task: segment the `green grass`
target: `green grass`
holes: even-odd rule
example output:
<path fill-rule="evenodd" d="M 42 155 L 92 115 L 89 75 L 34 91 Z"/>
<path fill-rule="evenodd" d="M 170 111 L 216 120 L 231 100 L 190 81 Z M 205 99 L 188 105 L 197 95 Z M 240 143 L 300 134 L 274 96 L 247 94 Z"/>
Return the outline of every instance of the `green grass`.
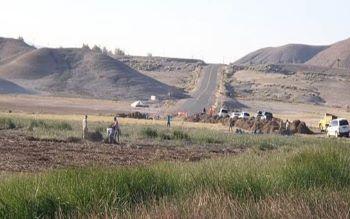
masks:
<path fill-rule="evenodd" d="M 204 216 L 215 217 L 219 214 L 228 217 L 265 217 L 269 218 L 284 217 L 320 217 L 325 218 L 346 217 L 350 208 L 350 142 L 343 139 L 334 139 L 269 135 L 238 135 L 223 133 L 218 130 L 186 128 L 167 128 L 157 125 L 121 125 L 122 134 L 121 141 L 127 143 L 142 143 L 147 140 L 151 144 L 167 146 L 187 146 L 243 148 L 247 149 L 245 153 L 235 156 L 192 163 L 173 163 L 167 162 L 144 166 L 122 167 L 98 167 L 52 170 L 46 172 L 29 174 L 8 174 L 0 179 L 0 218 L 23 218 L 54 217 L 119 216 L 132 218 L 153 216 L 172 217 L 194 217 L 193 212 L 202 212 Z M 81 137 L 81 122 L 25 119 L 13 117 L 0 117 L 0 129 L 13 129 L 35 137 L 62 139 Z M 107 123 L 89 123 L 89 130 L 103 133 L 105 138 Z"/>
<path fill-rule="evenodd" d="M 9 118 L 0 118 L 0 130 L 7 129 L 15 129 L 17 126 L 14 121 L 13 119 Z"/>
<path fill-rule="evenodd" d="M 310 205 L 316 205 L 318 201 L 323 200 L 327 194 L 339 192 L 349 198 L 350 184 L 350 149 L 347 145 L 337 144 L 330 145 L 324 144 L 320 145 L 308 145 L 297 148 L 292 148 L 292 153 L 282 149 L 262 154 L 258 151 L 252 150 L 244 155 L 216 160 L 209 160 L 198 163 L 164 163 L 143 167 L 105 168 L 91 168 L 58 170 L 32 175 L 14 176 L 0 182 L 0 217 L 52 217 L 59 212 L 64 215 L 79 214 L 85 215 L 108 212 L 133 212 L 136 206 L 142 205 L 147 207 L 148 203 L 154 203 L 164 199 L 175 202 L 180 202 L 198 194 L 209 193 L 238 200 L 242 203 L 249 202 L 259 202 L 269 198 L 276 199 L 281 196 L 289 197 L 300 196 L 310 193 L 314 195 L 319 191 L 319 196 L 310 201 Z M 321 191 L 327 191 L 323 195 Z"/>

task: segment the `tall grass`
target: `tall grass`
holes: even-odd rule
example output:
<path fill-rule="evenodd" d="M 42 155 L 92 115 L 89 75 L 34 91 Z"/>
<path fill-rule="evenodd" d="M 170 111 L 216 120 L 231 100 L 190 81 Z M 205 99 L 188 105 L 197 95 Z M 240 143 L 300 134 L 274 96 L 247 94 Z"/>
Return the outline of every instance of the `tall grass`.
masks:
<path fill-rule="evenodd" d="M 320 145 L 306 145 L 288 150 L 278 149 L 268 153 L 261 153 L 257 149 L 240 156 L 204 161 L 197 163 L 163 163 L 145 167 L 93 168 L 58 170 L 32 175 L 14 176 L 0 182 L 0 217 L 52 217 L 59 213 L 63 215 L 125 214 L 136 215 L 139 208 L 146 212 L 152 212 L 153 208 L 148 206 L 161 206 L 163 202 L 177 206 L 177 214 L 182 217 L 188 217 L 193 213 L 186 204 L 187 200 L 197 201 L 193 198 L 209 194 L 220 199 L 208 199 L 206 204 L 214 210 L 221 207 L 212 202 L 219 202 L 223 200 L 230 200 L 235 202 L 234 206 L 239 206 L 246 216 L 260 217 L 263 210 L 258 208 L 261 203 L 266 207 L 268 202 L 279 204 L 283 203 L 290 208 L 299 208 L 297 201 L 303 201 L 303 205 L 311 210 L 318 209 L 318 204 L 330 199 L 331 194 L 339 194 L 338 201 L 332 206 L 340 211 L 341 207 L 350 207 L 350 170 L 349 166 L 350 148 L 340 143 L 330 144 L 325 143 Z M 238 209 L 230 208 L 226 210 L 228 214 L 236 214 Z M 267 213 L 274 215 L 271 208 Z"/>

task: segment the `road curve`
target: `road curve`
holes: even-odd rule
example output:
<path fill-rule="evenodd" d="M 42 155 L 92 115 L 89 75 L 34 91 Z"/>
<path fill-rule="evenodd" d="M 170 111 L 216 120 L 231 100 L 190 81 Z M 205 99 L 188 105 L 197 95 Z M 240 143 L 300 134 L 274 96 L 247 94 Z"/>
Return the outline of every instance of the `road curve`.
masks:
<path fill-rule="evenodd" d="M 209 65 L 204 68 L 202 77 L 198 85 L 199 86 L 191 95 L 191 97 L 182 102 L 178 103 L 177 110 L 179 112 L 186 112 L 190 115 L 203 111 L 204 106 L 207 110 L 214 103 L 215 99 L 215 94 L 216 90 L 219 71 L 221 67 L 220 65 Z"/>

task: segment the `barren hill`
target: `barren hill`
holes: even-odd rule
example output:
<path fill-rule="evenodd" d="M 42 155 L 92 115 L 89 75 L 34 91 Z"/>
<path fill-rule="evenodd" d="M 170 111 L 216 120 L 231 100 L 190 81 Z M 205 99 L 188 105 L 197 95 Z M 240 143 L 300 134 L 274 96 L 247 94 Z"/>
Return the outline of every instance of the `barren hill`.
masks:
<path fill-rule="evenodd" d="M 318 66 L 323 66 L 327 67 L 338 68 L 338 61 L 337 61 L 339 58 L 339 67 L 342 68 L 350 68 L 350 37 L 349 39 L 342 41 L 339 42 L 332 45 L 327 49 L 326 49 L 319 53 L 317 55 L 307 62 L 307 64 Z"/>
<path fill-rule="evenodd" d="M 185 96 L 183 92 L 173 87 L 164 84 L 156 80 L 146 76 L 133 69 L 119 61 L 109 56 L 87 49 L 59 49 L 44 48 L 35 50 L 29 52 L 6 64 L 0 66 L 0 76 L 6 79 L 36 91 L 57 95 L 77 96 L 90 97 L 109 99 L 148 99 L 151 95 L 155 95 L 165 99 L 170 91 L 174 97 L 180 97 Z"/>
<path fill-rule="evenodd" d="M 0 37 L 0 65 L 8 62 L 25 53 L 35 49 L 34 47 L 30 46 L 27 44 L 22 40 L 15 39 L 9 38 L 4 38 Z"/>
<path fill-rule="evenodd" d="M 250 65 L 265 64 L 300 63 L 304 63 L 320 52 L 329 47 L 326 46 L 314 46 L 298 44 L 289 44 L 284 46 L 278 47 L 270 47 L 261 49 L 251 53 L 240 59 L 233 64 L 240 65 Z"/>

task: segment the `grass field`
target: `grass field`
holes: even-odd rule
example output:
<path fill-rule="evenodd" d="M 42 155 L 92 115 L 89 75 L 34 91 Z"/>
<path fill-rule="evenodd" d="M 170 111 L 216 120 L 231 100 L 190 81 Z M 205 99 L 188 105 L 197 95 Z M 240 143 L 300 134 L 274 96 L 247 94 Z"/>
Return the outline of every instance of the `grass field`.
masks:
<path fill-rule="evenodd" d="M 197 162 L 159 162 L 148 165 L 141 165 L 124 167 L 118 166 L 104 166 L 65 168 L 32 173 L 5 173 L 0 176 L 0 218 L 72 217 L 178 218 L 191 218 L 195 217 L 218 218 L 235 217 L 248 218 L 348 218 L 350 213 L 350 142 L 345 139 L 329 139 L 297 136 L 287 137 L 272 135 L 234 135 L 221 132 L 225 127 L 214 125 L 206 127 L 202 124 L 192 124 L 175 122 L 174 128 L 166 129 L 162 121 L 129 120 L 122 120 L 122 140 L 129 143 L 146 141 L 155 145 L 175 145 L 179 147 L 210 147 L 217 146 L 237 148 L 246 148 L 245 152 L 238 155 L 204 160 Z M 23 114 L 9 115 L 3 113 L 0 117 L 0 127 L 40 138 L 54 138 L 63 139 L 74 136 L 80 137 L 80 116 L 27 115 Z M 91 117 L 91 129 L 102 130 L 109 123 L 110 117 Z"/>

